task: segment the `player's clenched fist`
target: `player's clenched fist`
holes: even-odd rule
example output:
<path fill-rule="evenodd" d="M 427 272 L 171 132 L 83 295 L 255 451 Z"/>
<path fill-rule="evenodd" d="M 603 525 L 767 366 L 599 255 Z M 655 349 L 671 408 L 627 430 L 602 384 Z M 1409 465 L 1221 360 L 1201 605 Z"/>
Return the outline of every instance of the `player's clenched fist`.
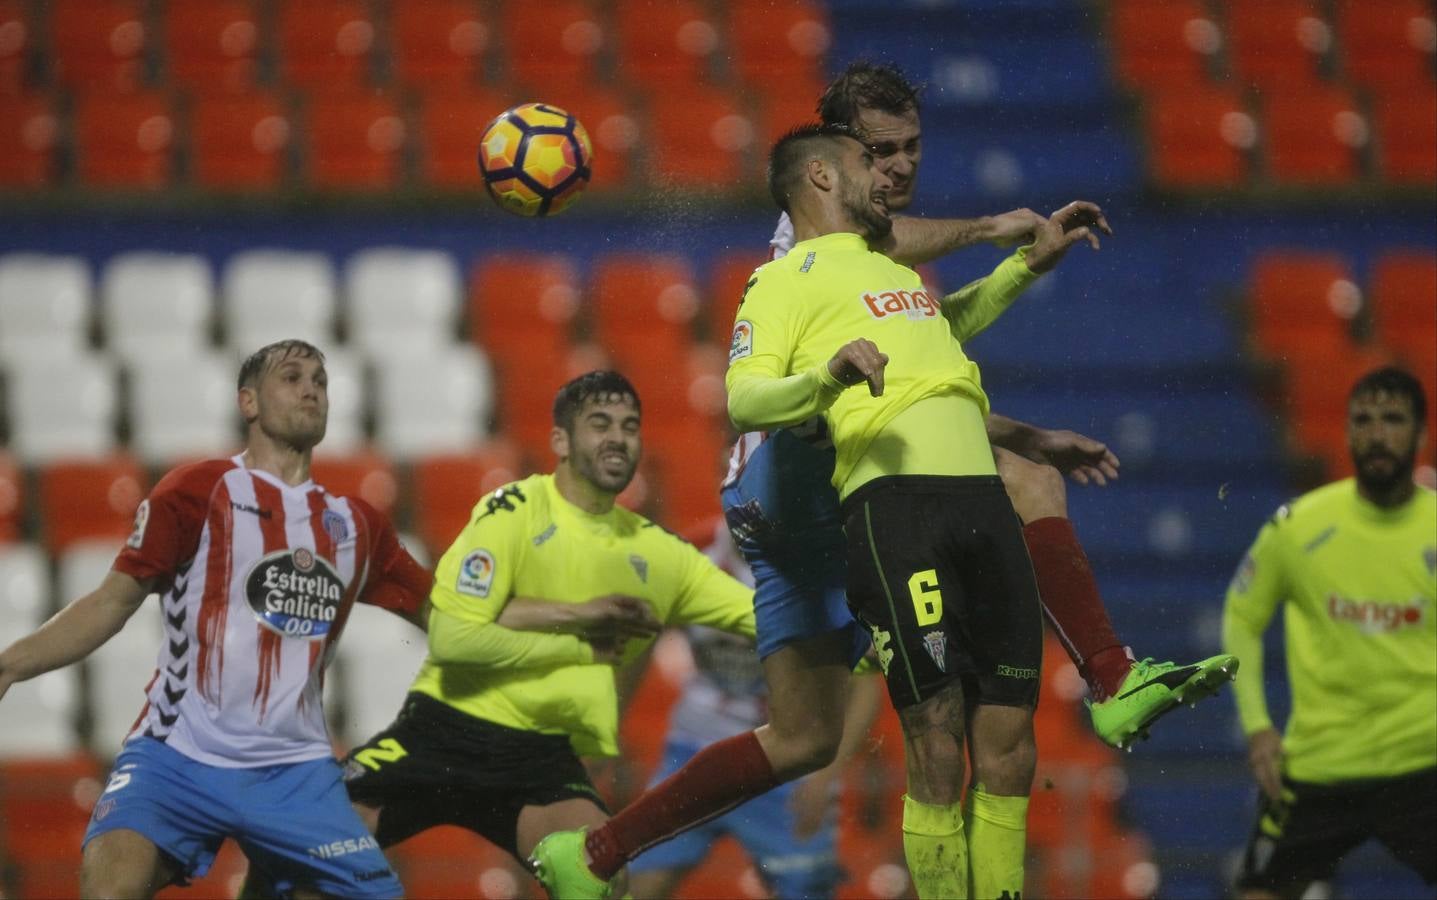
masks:
<path fill-rule="evenodd" d="M 828 362 L 829 373 L 844 386 L 852 386 L 866 381 L 872 397 L 882 396 L 884 386 L 884 369 L 889 359 L 872 341 L 860 338 L 843 345 Z"/>

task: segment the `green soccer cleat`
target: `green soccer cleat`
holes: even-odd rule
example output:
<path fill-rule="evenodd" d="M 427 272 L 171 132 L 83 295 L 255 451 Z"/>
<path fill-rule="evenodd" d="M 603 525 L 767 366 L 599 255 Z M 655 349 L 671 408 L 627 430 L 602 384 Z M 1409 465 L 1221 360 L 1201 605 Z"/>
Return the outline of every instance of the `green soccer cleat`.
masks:
<path fill-rule="evenodd" d="M 1134 664 L 1117 694 L 1101 702 L 1087 701 L 1095 731 L 1102 740 L 1115 747 L 1129 750 L 1138 738 L 1146 738 L 1153 722 L 1184 703 L 1195 705 L 1197 701 L 1213 695 L 1235 676 L 1240 661 L 1231 654 L 1220 654 L 1190 665 L 1180 666 L 1170 662 L 1154 663 L 1148 658 Z"/>
<path fill-rule="evenodd" d="M 607 900 L 612 894 L 610 885 L 591 872 L 585 861 L 586 828 L 550 833 L 537 844 L 528 859 L 529 867 L 553 900 Z"/>

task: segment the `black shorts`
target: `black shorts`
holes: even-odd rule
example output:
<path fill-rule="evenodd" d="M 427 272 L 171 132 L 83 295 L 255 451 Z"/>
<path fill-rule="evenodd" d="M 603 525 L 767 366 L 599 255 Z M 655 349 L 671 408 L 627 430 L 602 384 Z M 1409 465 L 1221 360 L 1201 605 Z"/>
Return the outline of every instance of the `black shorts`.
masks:
<path fill-rule="evenodd" d="M 517 857 L 516 829 L 519 812 L 527 805 L 540 806 L 575 798 L 587 799 L 608 812 L 567 737 L 514 729 L 470 716 L 426 695 L 410 693 L 394 724 L 351 752 L 344 760 L 344 777 L 351 801 L 381 808 L 375 839 L 385 848 L 432 827 L 448 824 L 471 830 Z"/>
<path fill-rule="evenodd" d="M 848 601 L 852 612 L 872 633 L 894 707 L 900 710 L 926 699 L 944 687 L 960 679 L 968 703 L 1034 707 L 1037 701 L 1043 645 L 1040 602 L 1033 570 L 1023 538 L 1021 525 L 999 477 L 887 476 L 870 481 L 845 499 L 843 507 L 848 553 Z"/>
<path fill-rule="evenodd" d="M 1261 889 L 1287 896 L 1299 897 L 1311 882 L 1331 880 L 1342 857 L 1370 838 L 1377 838 L 1398 861 L 1414 869 L 1429 885 L 1437 881 L 1437 785 L 1437 767 L 1389 779 L 1357 780 L 1325 785 L 1283 780 L 1284 802 L 1278 804 L 1261 797 L 1258 820 L 1243 859 L 1237 882 L 1241 888 Z"/>

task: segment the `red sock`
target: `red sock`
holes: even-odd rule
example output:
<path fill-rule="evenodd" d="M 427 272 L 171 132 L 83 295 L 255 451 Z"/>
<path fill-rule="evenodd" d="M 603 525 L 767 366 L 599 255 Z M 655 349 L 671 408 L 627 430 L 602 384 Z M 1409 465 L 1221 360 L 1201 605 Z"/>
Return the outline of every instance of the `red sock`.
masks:
<path fill-rule="evenodd" d="M 601 879 L 611 879 L 630 859 L 649 847 L 707 821 L 779 785 L 771 765 L 753 731 L 714 743 L 700 751 L 682 768 L 631 803 L 601 827 L 590 832 L 586 841 L 591 870 Z"/>
<path fill-rule="evenodd" d="M 1093 572 L 1070 520 L 1060 517 L 1047 517 L 1025 524 L 1023 531 L 1034 569 L 1042 604 L 1051 626 L 1087 683 L 1095 700 L 1103 700 L 1116 693 L 1132 664 L 1132 657 L 1117 637 L 1103 604 Z"/>

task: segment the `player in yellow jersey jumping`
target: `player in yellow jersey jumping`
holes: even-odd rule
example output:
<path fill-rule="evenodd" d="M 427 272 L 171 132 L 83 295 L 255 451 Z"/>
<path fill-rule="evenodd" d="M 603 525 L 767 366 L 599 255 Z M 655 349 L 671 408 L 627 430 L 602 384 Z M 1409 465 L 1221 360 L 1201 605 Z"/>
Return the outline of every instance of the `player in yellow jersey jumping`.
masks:
<path fill-rule="evenodd" d="M 1280 508 L 1259 533 L 1228 589 L 1223 630 L 1226 649 L 1242 659 L 1234 691 L 1262 806 L 1239 876 L 1239 889 L 1246 898 L 1301 897 L 1312 882 L 1331 879 L 1342 856 L 1374 836 L 1429 883 L 1437 882 L 1437 593 L 1437 495 L 1412 483 L 1414 462 L 1426 437 L 1425 398 L 1421 384 L 1404 370 L 1385 367 L 1358 380 L 1348 397 L 1348 439 L 1357 476 L 1323 486 Z M 1293 710 L 1282 735 L 1268 716 L 1263 687 L 1263 633 L 1282 602 Z"/>
<path fill-rule="evenodd" d="M 641 454 L 639 399 L 631 383 L 615 372 L 594 372 L 562 387 L 555 404 L 551 444 L 560 461 L 553 474 L 535 475 L 501 488 L 475 505 L 473 517 L 438 563 L 431 598 L 429 653 L 394 724 L 352 752 L 346 760 L 346 787 L 382 847 L 432 827 L 449 823 L 473 831 L 523 860 L 542 836 L 557 830 L 601 823 L 608 816 L 578 757 L 616 755 L 619 697 L 614 667 L 633 661 L 662 626 L 704 625 L 753 638 L 752 590 L 722 571 L 694 547 L 614 502 L 632 478 Z"/>

